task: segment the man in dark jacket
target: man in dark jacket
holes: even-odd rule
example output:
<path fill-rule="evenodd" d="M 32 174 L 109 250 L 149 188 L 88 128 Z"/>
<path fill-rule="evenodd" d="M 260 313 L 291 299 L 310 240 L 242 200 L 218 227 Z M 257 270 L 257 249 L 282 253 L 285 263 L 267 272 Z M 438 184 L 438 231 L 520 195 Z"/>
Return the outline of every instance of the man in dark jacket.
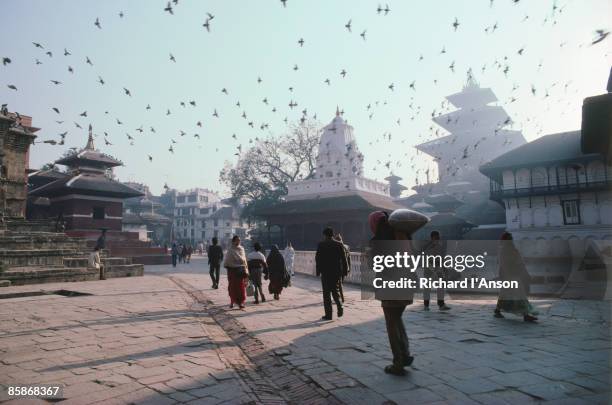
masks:
<path fill-rule="evenodd" d="M 223 252 L 222 248 L 218 244 L 218 240 L 215 236 L 212 239 L 212 245 L 209 246 L 207 253 L 210 270 L 210 276 L 212 280 L 212 289 L 218 289 L 219 280 L 220 274 L 220 266 L 223 259 Z"/>
<path fill-rule="evenodd" d="M 315 258 L 316 264 L 316 275 L 321 276 L 323 295 L 323 299 L 325 314 L 322 318 L 324 320 L 332 320 L 332 305 L 331 301 L 332 297 L 336 304 L 338 317 L 343 316 L 343 309 L 339 294 L 338 287 L 341 279 L 348 271 L 348 265 L 345 250 L 343 244 L 333 239 L 334 233 L 332 228 L 328 227 L 323 230 L 324 240 L 319 243 L 317 249 Z"/>

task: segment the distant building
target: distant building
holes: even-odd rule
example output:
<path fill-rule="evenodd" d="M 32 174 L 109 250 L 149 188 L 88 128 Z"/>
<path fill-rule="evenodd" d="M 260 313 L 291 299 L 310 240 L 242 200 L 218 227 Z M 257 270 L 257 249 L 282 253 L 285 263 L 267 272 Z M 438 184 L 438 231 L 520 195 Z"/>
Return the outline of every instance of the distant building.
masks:
<path fill-rule="evenodd" d="M 425 183 L 412 188 L 423 197 L 432 194 L 450 194 L 467 203 L 483 201 L 488 200 L 488 179 L 478 171 L 480 165 L 525 143 L 525 139 L 520 131 L 511 130 L 505 128 L 513 122 L 502 106 L 490 105 L 498 100 L 490 88 L 481 88 L 469 71 L 466 85 L 460 91 L 445 98 L 458 109 L 452 112 L 435 116 L 432 120 L 451 134 L 415 146 L 417 150 L 433 157 L 437 165 L 437 176 L 427 170 Z"/>
<path fill-rule="evenodd" d="M 340 112 L 336 110 L 336 115 L 330 124 L 324 127 L 319 144 L 314 178 L 290 183 L 285 201 L 271 207 L 257 211 L 256 215 L 266 219 L 269 230 L 276 229 L 274 240 L 269 234 L 262 242 L 267 243 L 277 242 L 283 246 L 289 241 L 296 249 L 309 250 L 315 249 L 322 236 L 322 229 L 327 226 L 332 226 L 336 232 L 342 233 L 345 242 L 355 248 L 364 247 L 371 236 L 367 222 L 368 214 L 374 210 L 381 209 L 389 211 L 402 207 L 392 201 L 388 184 L 363 177 L 363 155 L 359 152 L 352 127 L 342 118 Z"/>
<path fill-rule="evenodd" d="M 490 194 L 492 199 L 503 203 L 506 210 L 506 229 L 514 234 L 515 239 L 545 240 L 558 239 L 612 239 L 612 195 L 610 189 L 612 182 L 612 168 L 606 164 L 606 158 L 601 153 L 583 153 L 580 148 L 581 138 L 580 130 L 562 133 L 547 135 L 505 154 L 481 166 L 480 171 L 490 178 Z"/>
<path fill-rule="evenodd" d="M 160 213 L 163 209 L 162 205 L 151 193 L 148 186 L 139 183 L 127 182 L 123 184 L 141 192 L 145 196 L 126 199 L 124 203 L 123 226 L 124 231 L 139 233 L 139 238 L 144 241 L 152 241 L 159 245 L 171 243 L 171 235 L 172 219 Z"/>
<path fill-rule="evenodd" d="M 218 238 L 221 243 L 226 244 L 236 234 L 246 238 L 247 228 L 240 217 L 240 206 L 227 199 L 222 199 L 217 192 L 206 189 L 196 188 L 182 192 L 177 192 L 175 198 L 174 229 L 174 236 L 176 240 L 194 245 L 202 242 L 206 244 L 214 237 Z"/>

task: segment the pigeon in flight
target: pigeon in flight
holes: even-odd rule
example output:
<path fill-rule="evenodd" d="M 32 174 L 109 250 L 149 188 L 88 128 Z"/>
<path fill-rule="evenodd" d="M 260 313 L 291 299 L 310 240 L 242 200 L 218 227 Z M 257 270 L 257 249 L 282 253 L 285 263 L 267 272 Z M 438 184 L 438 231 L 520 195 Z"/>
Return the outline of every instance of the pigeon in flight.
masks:
<path fill-rule="evenodd" d="M 99 19 L 100 18 L 96 18 L 94 25 L 99 29 L 101 29 L 101 25 Z"/>
<path fill-rule="evenodd" d="M 349 31 L 347 32 L 352 32 L 351 28 L 352 20 L 349 20 L 347 24 L 345 24 L 345 28 Z"/>
<path fill-rule="evenodd" d="M 597 36 L 592 42 L 591 45 L 594 45 L 599 43 L 606 39 L 609 36 L 610 32 L 608 31 L 604 31 L 603 29 L 599 29 L 595 31 L 595 32 Z"/>

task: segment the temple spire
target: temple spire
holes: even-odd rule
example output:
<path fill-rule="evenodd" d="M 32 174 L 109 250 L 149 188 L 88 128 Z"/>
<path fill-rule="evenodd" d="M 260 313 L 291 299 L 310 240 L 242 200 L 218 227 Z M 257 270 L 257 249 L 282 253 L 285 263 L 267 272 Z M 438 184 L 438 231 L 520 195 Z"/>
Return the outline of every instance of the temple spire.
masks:
<path fill-rule="evenodd" d="M 469 68 L 467 72 L 467 80 L 463 90 L 467 89 L 465 88 L 479 87 L 479 86 L 478 82 L 474 79 L 472 68 Z"/>
<path fill-rule="evenodd" d="M 92 126 L 93 125 L 89 124 L 89 132 L 88 139 L 87 143 L 85 147 L 86 150 L 95 150 L 94 141 L 93 139 Z"/>
<path fill-rule="evenodd" d="M 338 105 L 336 111 L 336 116 L 339 117 L 340 115 L 340 111 Z"/>

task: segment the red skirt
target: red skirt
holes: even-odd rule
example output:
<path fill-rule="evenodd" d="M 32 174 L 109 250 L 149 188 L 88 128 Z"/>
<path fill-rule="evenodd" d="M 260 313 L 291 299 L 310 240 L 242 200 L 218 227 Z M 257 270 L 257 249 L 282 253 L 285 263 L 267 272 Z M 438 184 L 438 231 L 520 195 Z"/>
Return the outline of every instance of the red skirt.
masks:
<path fill-rule="evenodd" d="M 246 283 L 247 279 L 242 276 L 239 272 L 240 270 L 236 268 L 228 268 L 228 291 L 230 298 L 232 304 L 244 305 L 246 298 Z"/>

